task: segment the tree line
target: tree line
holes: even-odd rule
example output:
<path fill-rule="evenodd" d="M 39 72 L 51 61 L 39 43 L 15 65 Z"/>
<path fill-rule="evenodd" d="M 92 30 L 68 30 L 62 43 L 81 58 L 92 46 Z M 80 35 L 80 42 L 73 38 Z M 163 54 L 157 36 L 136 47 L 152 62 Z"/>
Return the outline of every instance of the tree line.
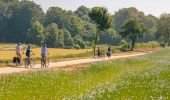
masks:
<path fill-rule="evenodd" d="M 159 41 L 163 46 L 167 45 L 165 44 L 170 45 L 170 14 L 162 14 L 160 18 L 158 18 L 152 15 L 146 15 L 142 12 L 133 7 L 129 8 L 125 8 L 119 9 L 113 16 L 108 13 L 106 8 L 98 7 L 91 9 L 84 7 L 86 6 L 81 6 L 75 11 L 66 11 L 61 8 L 57 7 L 52 7 L 48 9 L 46 13 L 43 12 L 42 8 L 38 5 L 31 1 L 24 0 L 18 1 L 20 0 L 1 0 L 0 3 L 0 42 L 4 42 L 15 43 L 20 42 L 30 44 L 41 45 L 45 43 L 50 47 L 59 48 L 85 48 L 88 46 L 94 46 L 94 47 L 98 44 L 119 45 L 122 39 L 123 38 L 134 45 L 134 43 L 138 42 Z M 133 36 L 130 33 L 133 29 L 137 35 Z M 132 25 L 132 29 L 128 30 L 128 25 Z M 97 16 L 102 16 L 98 19 Z M 140 30 L 134 30 L 138 28 Z M 97 20 L 101 18 L 101 20 Z"/>

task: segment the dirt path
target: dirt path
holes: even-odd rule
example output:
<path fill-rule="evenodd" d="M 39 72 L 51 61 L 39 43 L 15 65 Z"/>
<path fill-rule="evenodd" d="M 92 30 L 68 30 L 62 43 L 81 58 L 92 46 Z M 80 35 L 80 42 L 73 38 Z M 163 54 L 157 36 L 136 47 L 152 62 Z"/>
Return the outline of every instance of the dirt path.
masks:
<path fill-rule="evenodd" d="M 147 53 L 141 53 L 137 54 L 125 55 L 117 56 L 113 56 L 109 58 L 105 57 L 107 58 L 96 59 L 92 58 L 83 59 L 73 60 L 68 61 L 54 62 L 50 63 L 50 66 L 47 68 L 52 68 L 54 67 L 59 68 L 72 65 L 76 65 L 86 63 L 90 63 L 99 61 L 103 61 L 117 59 L 126 58 L 140 56 L 145 54 Z M 24 66 L 18 67 L 20 68 L 8 67 L 0 68 L 0 74 L 6 74 L 17 73 L 25 71 L 29 71 L 37 69 L 38 69 L 42 66 L 39 64 L 37 64 L 33 67 L 35 68 L 24 68 Z"/>

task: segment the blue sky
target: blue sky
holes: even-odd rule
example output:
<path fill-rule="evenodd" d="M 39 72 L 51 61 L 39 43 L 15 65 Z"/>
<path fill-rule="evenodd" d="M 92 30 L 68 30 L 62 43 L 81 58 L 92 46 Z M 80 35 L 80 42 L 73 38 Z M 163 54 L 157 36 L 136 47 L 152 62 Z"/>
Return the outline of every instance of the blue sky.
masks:
<path fill-rule="evenodd" d="M 100 6 L 107 7 L 110 13 L 112 14 L 116 11 L 121 8 L 134 7 L 135 7 L 141 11 L 144 11 L 145 14 L 152 14 L 156 16 L 158 16 L 163 13 L 170 13 L 170 0 L 31 0 L 33 1 L 41 6 L 45 12 L 49 7 L 55 6 L 60 7 L 66 10 L 72 10 L 72 11 L 76 10 L 79 6 L 83 5 L 89 8 L 91 8 L 95 6 Z"/>

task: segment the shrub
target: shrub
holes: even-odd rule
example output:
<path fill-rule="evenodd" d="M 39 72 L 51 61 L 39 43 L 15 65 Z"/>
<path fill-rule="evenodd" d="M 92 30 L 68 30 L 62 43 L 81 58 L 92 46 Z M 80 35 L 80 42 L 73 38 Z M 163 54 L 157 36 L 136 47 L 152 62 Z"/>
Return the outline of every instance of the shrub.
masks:
<path fill-rule="evenodd" d="M 120 48 L 118 48 L 122 51 L 126 51 L 130 49 L 131 48 L 131 44 L 124 40 L 123 39 L 120 43 Z"/>
<path fill-rule="evenodd" d="M 80 46 L 77 44 L 75 44 L 74 47 L 76 49 L 80 49 Z"/>

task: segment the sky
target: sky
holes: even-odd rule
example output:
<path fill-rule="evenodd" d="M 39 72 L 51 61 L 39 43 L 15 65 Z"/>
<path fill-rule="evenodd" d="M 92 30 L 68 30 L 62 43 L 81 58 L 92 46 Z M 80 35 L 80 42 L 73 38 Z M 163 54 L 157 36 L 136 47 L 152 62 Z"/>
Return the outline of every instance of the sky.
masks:
<path fill-rule="evenodd" d="M 147 16 L 147 14 L 151 14 L 158 17 L 163 13 L 170 13 L 170 0 L 31 0 L 33 1 L 41 6 L 45 12 L 47 11 L 49 7 L 55 6 L 60 7 L 66 10 L 70 10 L 75 11 L 79 6 L 83 5 L 89 8 L 96 7 L 94 6 L 99 6 L 108 8 L 108 9 L 111 14 L 115 14 L 114 13 L 119 10 L 118 9 L 131 7 L 135 7 L 141 11 L 143 11 Z"/>

